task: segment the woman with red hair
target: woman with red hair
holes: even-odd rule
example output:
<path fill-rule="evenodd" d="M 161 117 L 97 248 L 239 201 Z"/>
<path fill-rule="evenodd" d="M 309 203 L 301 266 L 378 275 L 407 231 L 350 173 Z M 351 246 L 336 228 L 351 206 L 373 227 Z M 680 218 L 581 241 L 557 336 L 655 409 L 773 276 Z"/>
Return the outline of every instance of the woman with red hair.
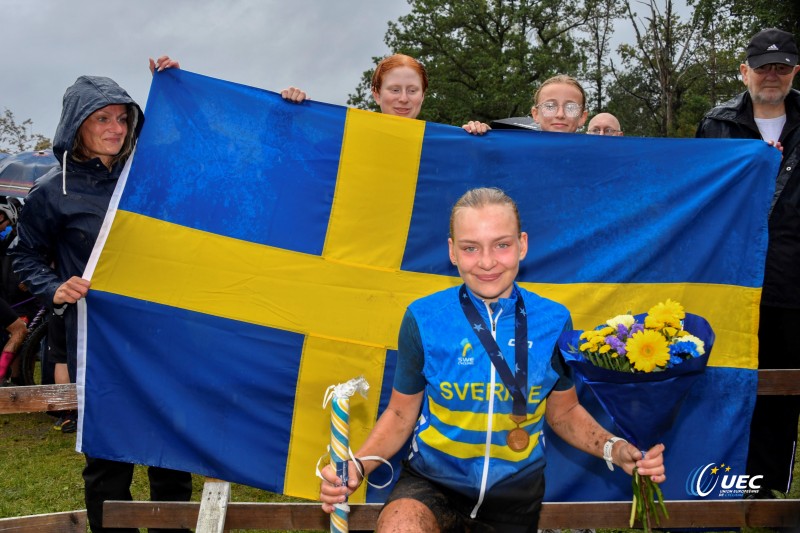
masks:
<path fill-rule="evenodd" d="M 373 98 L 380 108 L 382 113 L 414 119 L 419 115 L 428 85 L 428 79 L 426 71 L 423 65 L 413 57 L 402 54 L 394 54 L 381 60 L 375 70 L 372 78 L 371 89 Z M 298 104 L 308 98 L 304 90 L 294 87 L 290 87 L 281 91 L 281 97 Z M 482 134 L 490 129 L 489 125 L 480 122 L 472 121 L 462 127 L 467 131 L 474 134 Z"/>

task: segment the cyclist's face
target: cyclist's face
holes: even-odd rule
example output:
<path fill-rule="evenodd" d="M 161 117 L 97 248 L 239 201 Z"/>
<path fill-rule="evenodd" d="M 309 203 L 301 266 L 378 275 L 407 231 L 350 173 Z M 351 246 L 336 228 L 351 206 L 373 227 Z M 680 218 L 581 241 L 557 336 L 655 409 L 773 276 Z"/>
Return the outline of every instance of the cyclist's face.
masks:
<path fill-rule="evenodd" d="M 499 298 L 507 298 L 511 294 L 520 263 L 527 253 L 527 233 L 519 231 L 519 225 L 513 208 L 508 205 L 488 205 L 480 207 L 467 207 L 459 209 L 453 216 L 453 237 L 448 240 L 450 259 L 457 267 L 460 275 L 465 283 L 475 295 L 489 303 L 494 302 Z"/>

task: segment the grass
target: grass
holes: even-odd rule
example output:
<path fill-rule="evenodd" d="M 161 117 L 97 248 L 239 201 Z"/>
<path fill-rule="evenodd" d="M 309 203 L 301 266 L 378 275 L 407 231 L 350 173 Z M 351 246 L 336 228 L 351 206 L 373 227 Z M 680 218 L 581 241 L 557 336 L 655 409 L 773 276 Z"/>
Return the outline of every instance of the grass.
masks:
<path fill-rule="evenodd" d="M 54 419 L 43 413 L 0 415 L 0 470 L 3 474 L 0 478 L 0 517 L 10 517 L 77 510 L 84 508 L 82 471 L 84 464 L 83 455 L 75 452 L 75 434 L 65 435 L 51 429 Z M 246 502 L 301 501 L 296 499 L 237 484 L 231 484 L 231 501 Z M 132 491 L 135 500 L 149 500 L 149 489 L 145 467 L 135 469 Z M 795 465 L 795 480 L 789 498 L 800 498 L 800 456 Z M 193 501 L 199 501 L 202 493 L 204 478 L 195 475 Z M 755 528 L 744 528 L 744 533 L 763 533 L 771 530 Z M 615 533 L 629 530 L 599 530 L 599 533 Z"/>
<path fill-rule="evenodd" d="M 75 434 L 62 434 L 51 429 L 55 419 L 44 413 L 0 415 L 0 473 L 0 495 L 0 518 L 69 511 L 84 509 L 82 470 L 84 466 L 84 455 L 75 452 Z M 248 502 L 303 501 L 238 484 L 231 484 L 231 501 Z M 136 467 L 131 490 L 134 500 L 149 500 L 149 486 L 145 467 Z M 202 494 L 204 480 L 203 476 L 193 476 L 193 501 L 199 501 Z"/>

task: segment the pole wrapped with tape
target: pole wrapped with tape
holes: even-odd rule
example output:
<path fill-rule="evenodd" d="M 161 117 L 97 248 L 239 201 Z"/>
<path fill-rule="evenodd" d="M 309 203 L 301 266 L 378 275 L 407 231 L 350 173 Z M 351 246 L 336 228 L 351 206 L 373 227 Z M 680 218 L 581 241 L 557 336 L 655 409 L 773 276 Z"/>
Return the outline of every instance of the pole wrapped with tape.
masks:
<path fill-rule="evenodd" d="M 330 460 L 343 484 L 347 485 L 348 480 L 349 462 L 352 455 L 349 445 L 349 415 L 350 399 L 357 391 L 365 398 L 369 387 L 364 377 L 357 377 L 345 383 L 331 386 L 327 389 L 323 403 L 324 408 L 330 401 L 331 407 L 331 419 Z M 343 503 L 335 504 L 335 510 L 330 516 L 330 533 L 346 533 L 349 529 L 348 522 L 349 506 L 346 499 Z"/>

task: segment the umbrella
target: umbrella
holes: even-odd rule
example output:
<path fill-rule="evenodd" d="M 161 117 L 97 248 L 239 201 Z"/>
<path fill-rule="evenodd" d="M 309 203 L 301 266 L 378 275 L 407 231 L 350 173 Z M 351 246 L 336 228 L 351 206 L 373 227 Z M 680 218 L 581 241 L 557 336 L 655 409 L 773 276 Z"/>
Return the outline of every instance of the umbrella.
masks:
<path fill-rule="evenodd" d="M 529 116 L 524 116 L 520 117 L 513 117 L 502 119 L 493 120 L 490 125 L 494 129 L 517 129 L 540 130 L 540 126 Z"/>
<path fill-rule="evenodd" d="M 24 198 L 36 179 L 59 165 L 51 150 L 40 150 L 35 151 L 23 152 L 0 159 L 0 195 Z"/>

